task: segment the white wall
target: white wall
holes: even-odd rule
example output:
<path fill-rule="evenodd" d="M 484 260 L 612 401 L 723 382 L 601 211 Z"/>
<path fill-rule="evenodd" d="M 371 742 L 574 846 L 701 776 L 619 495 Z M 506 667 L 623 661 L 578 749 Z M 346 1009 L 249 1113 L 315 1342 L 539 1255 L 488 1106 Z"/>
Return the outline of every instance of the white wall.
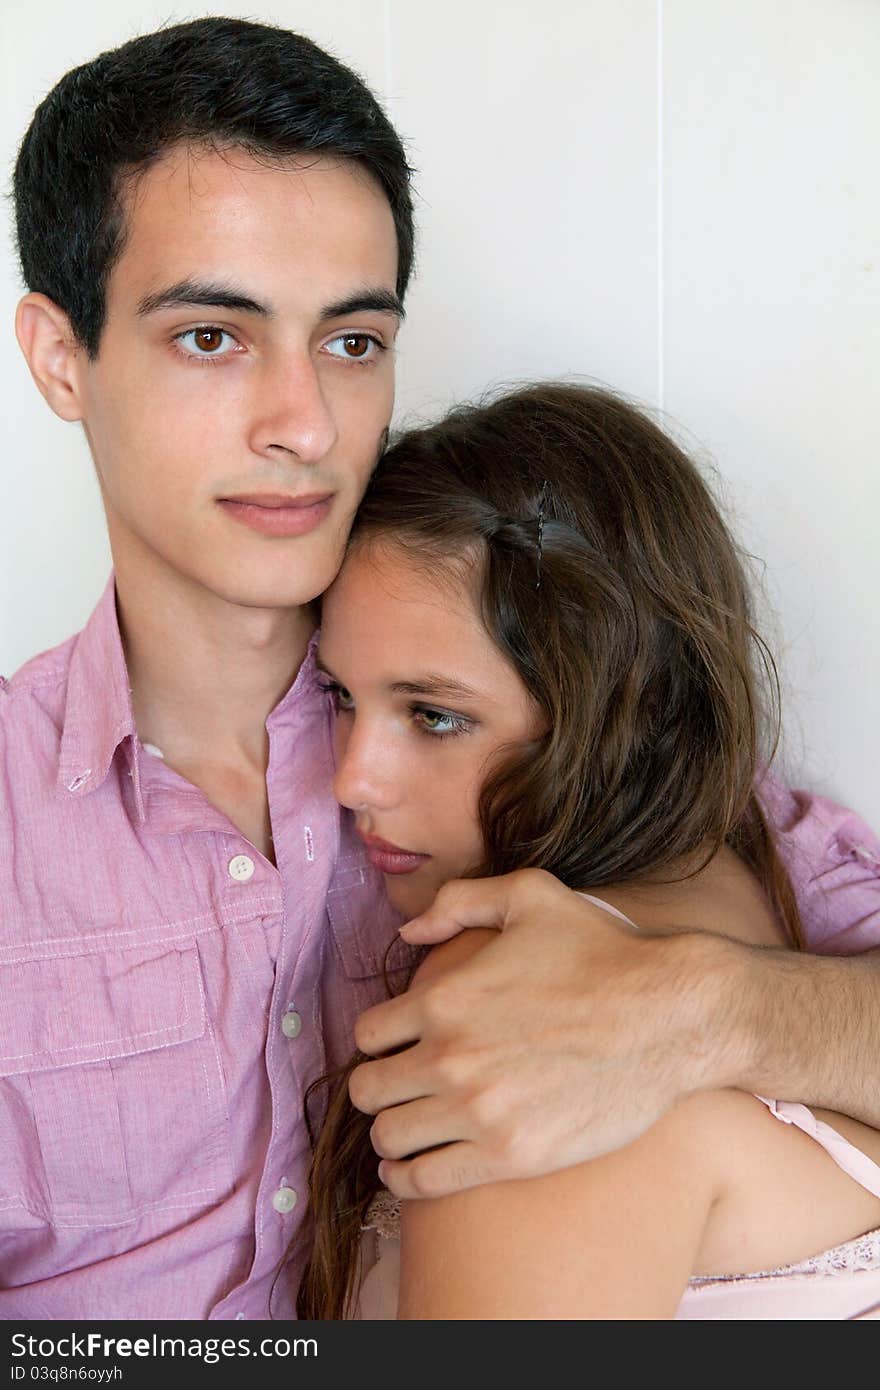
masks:
<path fill-rule="evenodd" d="M 566 373 L 586 373 L 661 407 L 715 459 L 740 533 L 765 566 L 788 697 L 788 761 L 792 777 L 844 799 L 880 825 L 880 759 L 875 732 L 879 723 L 880 485 L 874 454 L 880 431 L 880 6 L 875 0 L 504 0 L 278 0 L 274 5 L 192 4 L 176 11 L 132 0 L 93 0 L 87 8 L 58 0 L 32 0 L 3 19 L 0 144 L 7 169 L 34 105 L 66 68 L 157 24 L 219 9 L 301 28 L 357 68 L 384 99 L 419 168 L 420 256 L 400 353 L 399 415 L 427 415 L 493 381 Z M 3 460 L 0 517 L 0 669 L 6 671 L 83 625 L 110 565 L 95 485 L 78 429 L 55 421 L 32 387 L 9 330 L 0 337 L 0 387 L 9 434 Z M 9 325 L 20 288 L 10 248 L 0 286 L 0 314 Z"/>

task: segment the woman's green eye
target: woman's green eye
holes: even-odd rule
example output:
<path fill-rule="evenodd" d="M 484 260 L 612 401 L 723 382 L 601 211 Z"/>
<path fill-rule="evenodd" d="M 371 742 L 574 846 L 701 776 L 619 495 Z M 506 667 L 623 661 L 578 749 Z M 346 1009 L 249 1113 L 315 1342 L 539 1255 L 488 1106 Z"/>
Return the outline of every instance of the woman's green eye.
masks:
<path fill-rule="evenodd" d="M 471 726 L 471 721 L 466 717 L 449 712 L 416 706 L 412 708 L 411 712 L 418 725 L 425 734 L 438 738 L 456 735 L 467 731 Z"/>

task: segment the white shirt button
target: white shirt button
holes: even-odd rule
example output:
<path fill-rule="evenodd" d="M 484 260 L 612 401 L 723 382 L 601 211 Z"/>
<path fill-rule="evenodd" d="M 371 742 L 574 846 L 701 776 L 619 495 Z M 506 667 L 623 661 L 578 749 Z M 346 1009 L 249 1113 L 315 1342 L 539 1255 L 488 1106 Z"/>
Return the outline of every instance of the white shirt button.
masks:
<path fill-rule="evenodd" d="M 228 865 L 228 873 L 236 882 L 246 882 L 251 879 L 255 871 L 255 866 L 253 861 L 249 856 L 242 854 L 232 858 Z"/>
<path fill-rule="evenodd" d="M 289 1187 L 281 1187 L 275 1193 L 272 1199 L 272 1203 L 275 1210 L 282 1214 L 286 1214 L 293 1210 L 298 1200 L 298 1195 L 296 1191 Z"/>
<path fill-rule="evenodd" d="M 302 1019 L 298 1012 L 291 1009 L 286 1012 L 281 1021 L 281 1029 L 285 1037 L 290 1039 L 294 1039 L 299 1036 L 302 1028 Z"/>

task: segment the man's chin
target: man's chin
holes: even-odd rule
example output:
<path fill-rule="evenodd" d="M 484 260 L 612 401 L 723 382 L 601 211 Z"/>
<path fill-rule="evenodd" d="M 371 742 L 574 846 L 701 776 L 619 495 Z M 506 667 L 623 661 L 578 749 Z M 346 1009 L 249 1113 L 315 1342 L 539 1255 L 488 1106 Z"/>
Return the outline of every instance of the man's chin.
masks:
<path fill-rule="evenodd" d="M 298 573 L 293 565 L 275 565 L 270 569 L 261 570 L 255 565 L 244 564 L 218 574 L 213 566 L 201 579 L 202 585 L 224 602 L 246 609 L 288 611 L 313 609 L 316 616 L 319 612 L 319 599 L 336 574 L 332 566 L 321 566 L 317 574 L 311 568 L 308 573 Z"/>

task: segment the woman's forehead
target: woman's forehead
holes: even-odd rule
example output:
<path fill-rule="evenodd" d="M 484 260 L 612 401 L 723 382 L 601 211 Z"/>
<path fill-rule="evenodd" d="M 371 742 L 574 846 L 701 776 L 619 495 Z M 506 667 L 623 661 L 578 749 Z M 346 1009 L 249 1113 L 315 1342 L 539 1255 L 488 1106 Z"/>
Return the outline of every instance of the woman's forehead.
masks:
<path fill-rule="evenodd" d="M 460 551 L 444 553 L 439 547 L 429 546 L 420 547 L 418 541 L 408 539 L 399 541 L 392 536 L 380 535 L 360 537 L 349 547 L 338 577 L 325 596 L 332 606 L 334 594 L 341 595 L 344 601 L 377 601 L 381 599 L 404 604 L 422 604 L 428 607 L 440 606 L 469 621 L 479 620 L 482 571 L 481 554 L 476 546 L 463 547 Z"/>
<path fill-rule="evenodd" d="M 424 668 L 467 671 L 482 682 L 495 684 L 499 679 L 519 679 L 485 627 L 481 614 L 478 574 L 471 556 L 469 563 L 437 561 L 401 545 L 384 543 L 352 546 L 337 579 L 324 596 L 321 654 L 329 667 L 345 669 L 359 662 L 368 663 L 374 676 L 393 672 L 395 681 L 405 680 L 404 670 L 415 663 Z"/>

